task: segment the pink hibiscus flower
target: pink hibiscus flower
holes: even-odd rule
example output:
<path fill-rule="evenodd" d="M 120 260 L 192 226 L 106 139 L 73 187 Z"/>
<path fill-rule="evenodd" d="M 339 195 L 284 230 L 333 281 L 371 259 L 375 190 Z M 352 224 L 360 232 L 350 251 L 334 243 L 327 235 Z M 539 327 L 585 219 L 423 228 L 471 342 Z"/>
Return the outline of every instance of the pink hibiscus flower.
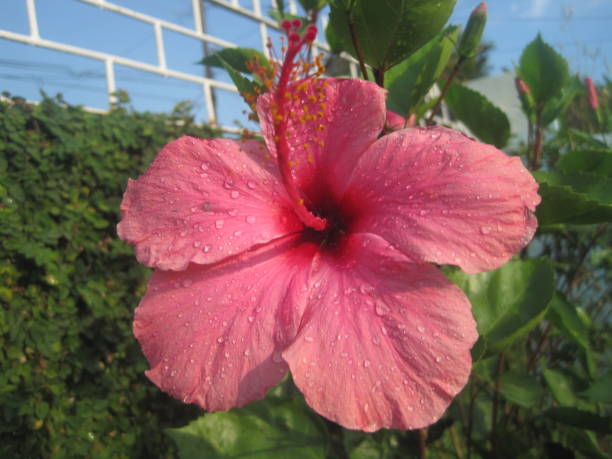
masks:
<path fill-rule="evenodd" d="M 289 372 L 308 403 L 318 413 L 348 428 L 372 431 L 383 428 L 415 429 L 435 422 L 466 383 L 471 369 L 470 349 L 478 336 L 467 297 L 432 264 L 455 264 L 470 273 L 497 268 L 528 243 L 537 227 L 532 213 L 539 200 L 536 183 L 517 158 L 511 158 L 490 146 L 443 127 L 404 129 L 379 138 L 385 123 L 385 91 L 370 82 L 336 79 L 306 79 L 293 82 L 295 50 L 312 37 L 296 38 L 295 27 L 290 27 L 288 51 L 275 90 L 259 98 L 257 108 L 265 142 L 181 138 L 167 145 L 139 180 L 130 180 L 121 207 L 123 218 L 117 229 L 121 238 L 133 244 L 139 261 L 156 269 L 135 315 L 134 332 L 152 368 L 146 374 L 156 385 L 173 396 L 211 411 L 231 409 L 261 398 Z"/>

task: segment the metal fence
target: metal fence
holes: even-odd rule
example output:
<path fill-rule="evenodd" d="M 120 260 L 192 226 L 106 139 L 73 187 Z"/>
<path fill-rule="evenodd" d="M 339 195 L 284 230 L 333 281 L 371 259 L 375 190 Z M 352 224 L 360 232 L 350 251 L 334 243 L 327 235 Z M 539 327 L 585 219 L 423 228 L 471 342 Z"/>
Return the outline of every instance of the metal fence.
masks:
<path fill-rule="evenodd" d="M 72 0 L 118 14 L 143 23 L 152 28 L 155 42 L 156 64 L 70 44 L 46 38 L 39 31 L 39 18 L 36 7 L 42 2 L 53 0 L 24 0 L 26 5 L 29 34 L 20 33 L 0 28 L 0 39 L 3 39 L 93 59 L 103 63 L 107 97 L 109 106 L 116 103 L 117 80 L 115 72 L 118 65 L 174 79 L 195 83 L 201 87 L 201 95 L 209 124 L 218 124 L 219 114 L 224 108 L 215 96 L 215 91 L 221 90 L 236 93 L 236 88 L 227 80 L 216 78 L 213 73 L 202 70 L 202 76 L 174 69 L 168 63 L 165 41 L 168 32 L 177 33 L 201 41 L 204 50 L 209 45 L 215 48 L 237 47 L 237 44 L 209 34 L 205 22 L 205 10 L 208 5 L 214 5 L 258 23 L 259 37 L 252 46 L 268 54 L 267 42 L 270 36 L 278 36 L 280 30 L 276 22 L 262 10 L 262 1 L 269 8 L 275 6 L 275 0 L 231 0 L 191 0 L 194 29 L 187 27 L 104 0 Z M 327 44 L 317 40 L 314 45 L 314 52 L 328 51 Z M 299 7 L 294 0 L 288 0 L 287 5 L 290 13 L 299 13 Z M 237 127 L 221 123 L 220 127 L 228 131 L 236 131 Z M 352 72 L 356 71 L 353 64 Z"/>

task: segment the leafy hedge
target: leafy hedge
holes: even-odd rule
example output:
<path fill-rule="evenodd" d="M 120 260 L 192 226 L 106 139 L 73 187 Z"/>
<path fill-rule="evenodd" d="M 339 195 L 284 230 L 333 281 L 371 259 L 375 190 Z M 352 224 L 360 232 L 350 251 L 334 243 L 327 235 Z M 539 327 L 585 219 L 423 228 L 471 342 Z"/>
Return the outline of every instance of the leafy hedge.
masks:
<path fill-rule="evenodd" d="M 213 129 L 195 125 L 186 105 L 180 106 L 170 115 L 136 113 L 119 106 L 106 115 L 93 114 L 47 97 L 38 105 L 31 105 L 16 97 L 0 103 L 0 303 L 0 457 L 163 457 L 171 455 L 173 446 L 162 428 L 183 425 L 195 415 L 194 408 L 173 401 L 148 382 L 143 374 L 147 365 L 131 333 L 132 312 L 144 290 L 148 270 L 135 263 L 131 248 L 117 239 L 115 230 L 122 193 L 128 178 L 140 175 L 165 143 L 182 135 L 215 136 Z"/>

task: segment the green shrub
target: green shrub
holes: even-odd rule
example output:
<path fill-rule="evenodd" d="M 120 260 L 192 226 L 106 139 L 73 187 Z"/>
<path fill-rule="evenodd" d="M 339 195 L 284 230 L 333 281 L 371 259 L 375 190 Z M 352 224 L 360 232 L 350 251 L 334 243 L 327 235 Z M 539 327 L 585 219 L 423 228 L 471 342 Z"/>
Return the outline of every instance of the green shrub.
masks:
<path fill-rule="evenodd" d="M 173 446 L 163 432 L 164 427 L 184 425 L 198 410 L 171 400 L 149 382 L 142 372 L 148 367 L 131 333 L 132 312 L 145 288 L 148 270 L 136 263 L 131 248 L 116 238 L 119 203 L 128 178 L 140 175 L 165 143 L 184 134 L 205 137 L 215 136 L 213 129 L 196 125 L 185 104 L 170 115 L 134 113 L 120 106 L 104 116 L 90 113 L 47 96 L 39 105 L 31 105 L 16 97 L 0 103 L 0 300 L 0 457 L 164 457 L 172 455 Z"/>

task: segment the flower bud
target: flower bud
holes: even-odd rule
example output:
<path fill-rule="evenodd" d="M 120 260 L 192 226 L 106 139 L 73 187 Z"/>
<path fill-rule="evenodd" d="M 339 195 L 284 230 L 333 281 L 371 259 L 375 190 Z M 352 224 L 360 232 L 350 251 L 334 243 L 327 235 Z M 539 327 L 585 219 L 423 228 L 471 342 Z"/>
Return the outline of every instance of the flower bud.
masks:
<path fill-rule="evenodd" d="M 515 81 L 516 88 L 524 110 L 527 114 L 532 113 L 535 106 L 535 102 L 533 98 L 531 90 L 525 81 L 517 77 Z"/>
<path fill-rule="evenodd" d="M 593 110 L 597 110 L 599 107 L 599 101 L 597 91 L 592 79 L 590 77 L 586 77 L 584 81 L 587 90 L 588 100 L 590 105 Z"/>
<path fill-rule="evenodd" d="M 480 42 L 487 18 L 487 8 L 485 2 L 481 2 L 473 11 L 463 32 L 460 39 L 458 49 L 458 54 L 462 60 L 473 56 Z"/>

